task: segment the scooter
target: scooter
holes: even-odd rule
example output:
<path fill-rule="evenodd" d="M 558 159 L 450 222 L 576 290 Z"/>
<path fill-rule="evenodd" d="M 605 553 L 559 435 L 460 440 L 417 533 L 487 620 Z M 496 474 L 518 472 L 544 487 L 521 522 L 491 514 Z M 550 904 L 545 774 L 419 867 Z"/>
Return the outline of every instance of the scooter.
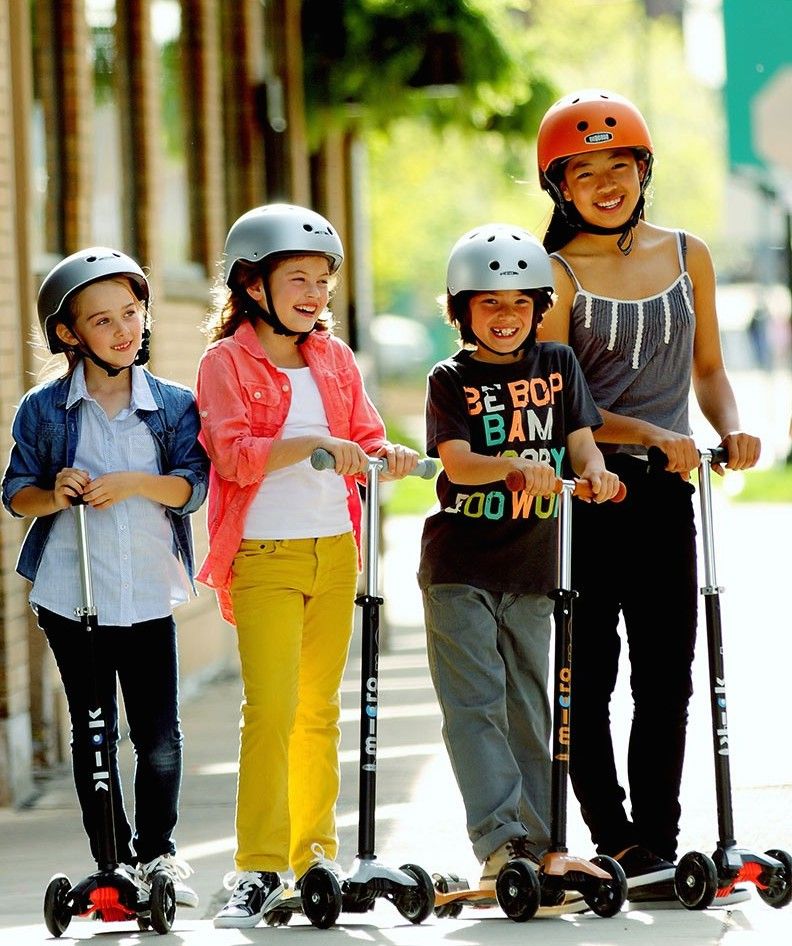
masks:
<path fill-rule="evenodd" d="M 167 934 L 172 926 L 176 907 L 173 881 L 166 873 L 158 871 L 153 875 L 148 894 L 119 867 L 113 815 L 113 800 L 109 777 L 109 759 L 107 727 L 96 680 L 96 639 L 98 619 L 94 600 L 85 504 L 78 498 L 72 501 L 77 531 L 77 542 L 81 579 L 82 605 L 75 610 L 75 616 L 80 618 L 83 633 L 87 633 L 94 686 L 93 709 L 89 710 L 89 726 L 94 757 L 93 778 L 97 801 L 100 809 L 97 870 L 73 886 L 66 875 L 59 873 L 50 878 L 44 897 L 44 917 L 47 928 L 54 937 L 61 937 L 74 916 L 94 917 L 107 923 L 136 919 L 140 930 L 152 928 L 159 934 Z"/>
<path fill-rule="evenodd" d="M 712 857 L 697 851 L 688 852 L 678 862 L 674 880 L 675 892 L 681 903 L 690 910 L 705 910 L 717 897 L 725 897 L 733 891 L 736 884 L 747 882 L 754 884 L 761 899 L 772 907 L 781 908 L 792 902 L 792 856 L 782 849 L 771 849 L 762 854 L 738 847 L 734 836 L 725 676 L 720 601 L 721 588 L 717 584 L 715 561 L 710 473 L 712 465 L 728 462 L 728 452 L 723 446 L 701 451 L 698 471 L 705 583 L 701 590 L 705 603 L 708 649 L 710 697 L 718 830 L 719 841 Z M 664 468 L 668 459 L 656 448 L 650 448 L 649 462 Z"/>
<path fill-rule="evenodd" d="M 362 652 L 359 741 L 359 814 L 357 855 L 348 878 L 339 879 L 333 871 L 321 865 L 314 865 L 303 876 L 299 891 L 288 891 L 265 916 L 266 924 L 273 926 L 286 925 L 295 912 L 302 912 L 315 928 L 325 929 L 334 925 L 341 912 L 364 913 L 372 909 L 378 897 L 391 901 L 401 915 L 413 923 L 419 924 L 431 914 L 434 906 L 434 889 L 431 878 L 421 867 L 408 862 L 397 869 L 379 864 L 375 854 L 375 820 L 376 800 L 379 636 L 380 610 L 385 601 L 378 593 L 379 475 L 387 470 L 386 459 L 369 457 L 366 480 L 365 533 L 366 540 L 364 593 L 355 599 L 362 613 Z M 327 451 L 318 448 L 311 456 L 311 465 L 318 470 L 333 470 L 336 459 Z M 429 480 L 435 475 L 436 465 L 432 459 L 422 459 L 412 474 Z"/>
<path fill-rule="evenodd" d="M 601 917 L 612 917 L 620 911 L 627 894 L 627 882 L 622 867 L 611 857 L 597 856 L 589 860 L 569 854 L 566 845 L 567 808 L 572 682 L 571 654 L 573 601 L 577 594 L 571 583 L 572 497 L 593 498 L 588 481 L 559 479 L 555 491 L 559 496 L 557 560 L 557 587 L 549 595 L 554 601 L 554 689 L 550 845 L 538 869 L 525 859 L 515 858 L 506 863 L 497 875 L 495 891 L 498 905 L 509 918 L 519 922 L 526 921 L 541 912 L 548 915 L 578 912 L 587 907 Z M 437 916 L 459 916 L 464 903 L 477 907 L 493 905 L 492 892 L 473 889 L 454 875 L 435 875 Z M 525 488 L 525 479 L 521 471 L 513 471 L 506 476 L 507 489 L 516 492 Z M 613 502 L 622 501 L 627 492 L 621 483 Z M 578 891 L 583 900 L 567 900 L 566 891 Z"/>

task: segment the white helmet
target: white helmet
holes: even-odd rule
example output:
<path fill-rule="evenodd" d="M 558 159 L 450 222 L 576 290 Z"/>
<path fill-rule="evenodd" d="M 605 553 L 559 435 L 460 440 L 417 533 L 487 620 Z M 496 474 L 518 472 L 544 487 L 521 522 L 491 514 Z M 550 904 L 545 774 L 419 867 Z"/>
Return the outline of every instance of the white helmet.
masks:
<path fill-rule="evenodd" d="M 447 288 L 452 296 L 464 291 L 482 292 L 502 290 L 553 289 L 554 285 L 551 263 L 547 253 L 540 242 L 528 231 L 516 226 L 493 223 L 474 228 L 460 238 L 451 251 L 447 266 Z"/>

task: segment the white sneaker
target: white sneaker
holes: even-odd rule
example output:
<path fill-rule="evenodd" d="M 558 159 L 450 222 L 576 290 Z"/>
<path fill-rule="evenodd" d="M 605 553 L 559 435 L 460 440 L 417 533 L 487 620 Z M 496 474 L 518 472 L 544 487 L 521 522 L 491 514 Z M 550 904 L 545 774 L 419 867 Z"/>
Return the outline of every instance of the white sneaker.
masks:
<path fill-rule="evenodd" d="M 172 854 L 163 854 L 152 860 L 137 867 L 137 875 L 140 882 L 148 887 L 151 883 L 151 876 L 158 871 L 166 873 L 171 879 L 173 883 L 176 905 L 196 908 L 199 904 L 199 898 L 196 892 L 183 882 L 194 873 L 193 868 L 185 861 L 178 858 Z"/>
<path fill-rule="evenodd" d="M 310 849 L 313 857 L 307 869 L 296 882 L 295 886 L 299 890 L 304 874 L 313 867 L 319 866 L 333 873 L 340 882 L 344 878 L 344 873 L 343 869 L 339 863 L 326 857 L 324 849 L 319 843 L 312 843 Z"/>

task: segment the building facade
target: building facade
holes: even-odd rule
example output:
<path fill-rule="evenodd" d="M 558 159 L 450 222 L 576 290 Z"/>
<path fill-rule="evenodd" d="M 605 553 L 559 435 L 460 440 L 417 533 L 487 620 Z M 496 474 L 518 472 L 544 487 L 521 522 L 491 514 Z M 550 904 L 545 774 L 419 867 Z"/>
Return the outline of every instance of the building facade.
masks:
<path fill-rule="evenodd" d="M 357 222 L 360 216 L 355 186 L 356 146 L 346 135 L 330 136 L 309 150 L 305 116 L 299 0 L 5 0 L 0 6 L 0 451 L 6 461 L 15 406 L 26 389 L 35 384 L 42 365 L 41 351 L 30 341 L 37 326 L 35 302 L 39 282 L 56 261 L 85 245 L 110 245 L 126 251 L 150 269 L 155 326 L 150 367 L 157 373 L 192 386 L 205 338 L 200 332 L 228 225 L 248 208 L 276 199 L 310 205 L 331 218 L 343 236 L 349 255 L 334 307 L 340 334 L 353 342 L 367 295 Z M 27 602 L 28 586 L 15 572 L 16 557 L 28 522 L 0 517 L 0 805 L 21 805 L 35 793 L 35 777 L 68 757 L 68 723 L 56 670 Z M 207 589 L 178 612 L 183 693 L 187 695 L 204 680 L 237 664 L 234 633 L 220 620 L 213 595 Z M 194 517 L 198 559 L 206 550 L 204 510 Z"/>

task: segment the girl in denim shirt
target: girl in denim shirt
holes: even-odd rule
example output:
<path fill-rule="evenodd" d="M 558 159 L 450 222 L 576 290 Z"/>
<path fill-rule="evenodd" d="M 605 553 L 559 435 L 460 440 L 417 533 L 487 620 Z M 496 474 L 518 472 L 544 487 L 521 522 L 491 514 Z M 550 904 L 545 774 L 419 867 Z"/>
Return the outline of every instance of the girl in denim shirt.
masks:
<path fill-rule="evenodd" d="M 45 278 L 38 297 L 38 316 L 50 352 L 65 354 L 68 368 L 62 377 L 40 384 L 23 396 L 12 429 L 14 443 L 3 481 L 3 503 L 13 516 L 36 517 L 23 543 L 16 570 L 33 583 L 29 598 L 57 662 L 71 717 L 73 772 L 84 824 L 94 857 L 99 859 L 99 813 L 94 800 L 92 744 L 86 723 L 93 686 L 87 636 L 74 616 L 81 597 L 75 526 L 68 506 L 75 496 L 86 503 L 91 537 L 91 570 L 100 625 L 95 639 L 97 684 L 106 715 L 118 861 L 144 887 L 155 870 L 164 870 L 172 877 L 178 904 L 197 906 L 197 894 L 183 882 L 193 870 L 176 856 L 172 834 L 176 824 L 182 765 L 182 738 L 178 714 L 177 646 L 172 608 L 188 599 L 193 577 L 193 553 L 189 517 L 206 497 L 208 460 L 197 439 L 199 424 L 194 399 L 188 388 L 150 375 L 142 366 L 148 359 L 149 284 L 140 266 L 130 257 L 109 248 L 93 247 L 64 258 Z M 135 835 L 125 814 L 117 764 L 118 722 L 116 682 L 120 683 L 135 754 Z"/>
<path fill-rule="evenodd" d="M 331 285 L 344 256 L 341 242 L 328 221 L 313 211 L 290 205 L 271 205 L 250 210 L 233 224 L 226 239 L 223 302 L 206 326 L 211 342 L 199 366 L 197 389 L 203 441 L 212 462 L 208 510 L 210 550 L 197 578 L 216 590 L 224 618 L 236 626 L 244 690 L 236 820 L 236 869 L 224 881 L 232 896 L 213 921 L 218 928 L 253 928 L 284 892 L 279 874 L 292 868 L 298 880 L 316 862 L 338 871 L 335 807 L 339 789 L 339 690 L 349 644 L 357 576 L 360 502 L 355 476 L 367 469 L 367 454 L 387 457 L 391 477 L 401 477 L 415 468 L 416 452 L 387 443 L 382 421 L 367 396 L 352 351 L 331 333 L 327 306 Z M 314 471 L 309 455 L 320 446 L 334 455 L 337 476 Z"/>

